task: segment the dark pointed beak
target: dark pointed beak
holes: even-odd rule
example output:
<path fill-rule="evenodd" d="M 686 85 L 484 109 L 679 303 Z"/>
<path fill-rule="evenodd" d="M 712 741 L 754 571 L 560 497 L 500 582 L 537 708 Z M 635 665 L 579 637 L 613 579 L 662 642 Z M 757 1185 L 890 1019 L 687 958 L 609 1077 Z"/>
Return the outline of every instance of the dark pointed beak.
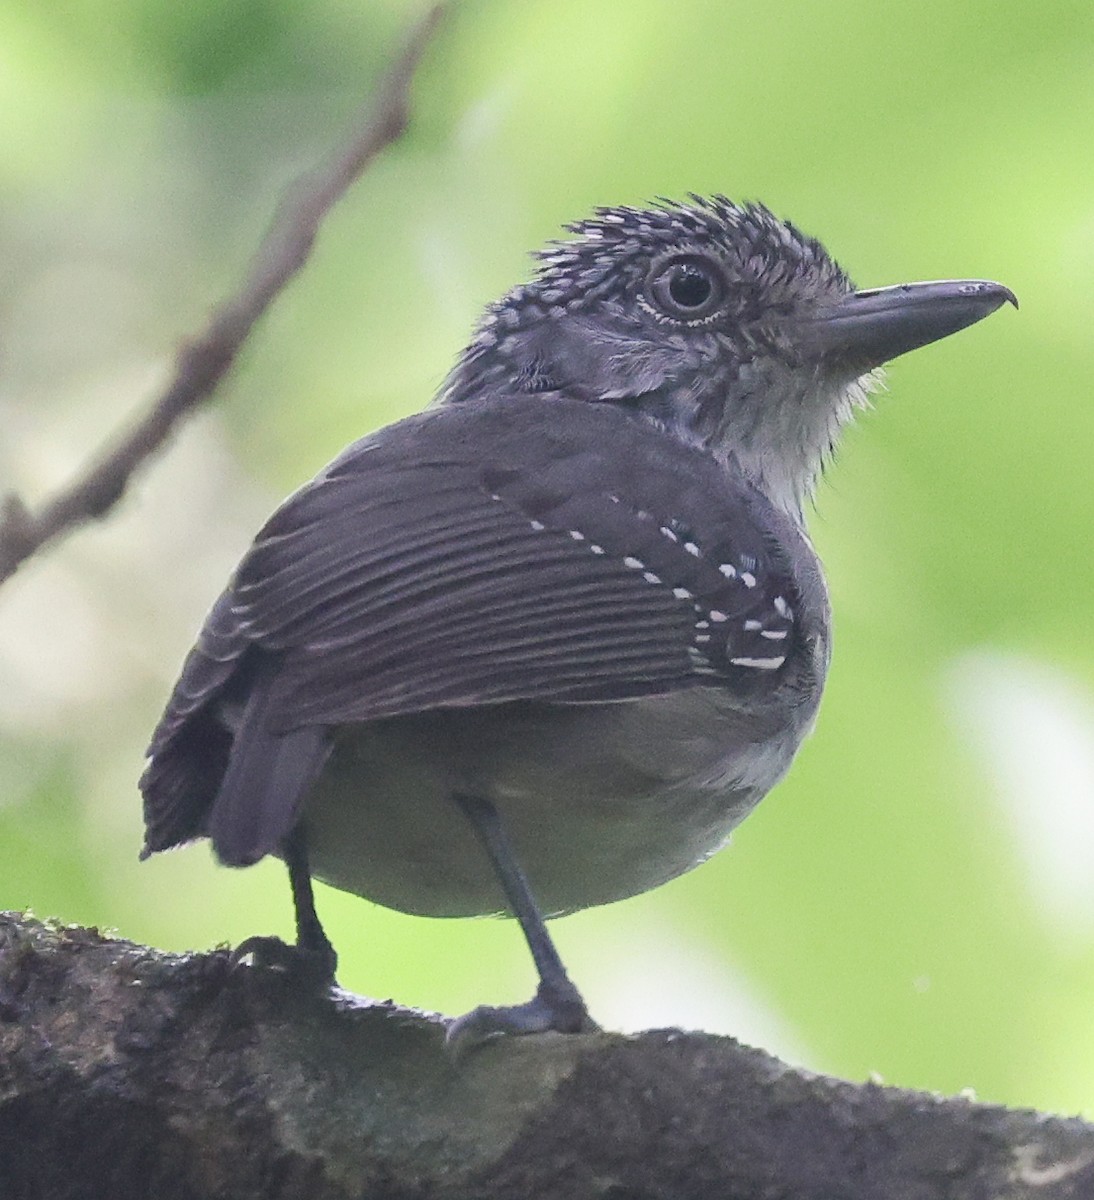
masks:
<path fill-rule="evenodd" d="M 850 293 L 833 308 L 810 320 L 804 335 L 808 348 L 826 362 L 864 372 L 908 352 L 953 334 L 983 319 L 1007 302 L 1019 307 L 1012 290 L 996 282 L 972 280 L 951 280 L 905 284 Z"/>

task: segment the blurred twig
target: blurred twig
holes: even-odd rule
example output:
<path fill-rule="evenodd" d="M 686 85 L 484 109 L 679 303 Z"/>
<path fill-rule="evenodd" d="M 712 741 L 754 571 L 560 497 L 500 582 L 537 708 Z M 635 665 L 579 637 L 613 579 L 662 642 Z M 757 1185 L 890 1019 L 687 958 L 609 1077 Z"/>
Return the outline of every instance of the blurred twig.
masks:
<path fill-rule="evenodd" d="M 173 378 L 143 418 L 104 451 L 72 485 L 33 512 L 14 494 L 0 500 L 0 583 L 10 577 L 23 562 L 49 542 L 85 522 L 106 515 L 121 497 L 136 469 L 165 442 L 175 426 L 213 393 L 260 317 L 307 260 L 323 218 L 379 153 L 401 136 L 409 120 L 409 88 L 416 68 L 444 7 L 437 4 L 413 30 L 399 58 L 380 83 L 364 115 L 345 144 L 288 188 L 242 286 L 213 312 L 205 329 L 178 350 Z"/>

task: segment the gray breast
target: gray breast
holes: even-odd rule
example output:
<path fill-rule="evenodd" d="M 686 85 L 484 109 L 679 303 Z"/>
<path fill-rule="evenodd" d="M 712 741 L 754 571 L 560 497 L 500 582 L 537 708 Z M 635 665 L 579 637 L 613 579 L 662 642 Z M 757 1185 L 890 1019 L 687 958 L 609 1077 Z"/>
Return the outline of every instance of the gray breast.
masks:
<path fill-rule="evenodd" d="M 789 557 L 797 621 L 785 664 L 777 672 L 756 669 L 766 686 L 699 685 L 664 694 L 606 703 L 520 702 L 429 711 L 344 727 L 305 808 L 314 871 L 319 878 L 391 908 L 424 915 L 457 916 L 499 912 L 505 905 L 484 852 L 451 797 L 462 792 L 487 798 L 496 805 L 543 911 L 557 913 L 603 904 L 649 890 L 697 865 L 722 846 L 732 830 L 784 775 L 816 716 L 829 660 L 829 605 L 819 563 L 799 525 L 772 510 L 768 524 Z"/>
<path fill-rule="evenodd" d="M 484 853 L 451 798 L 459 792 L 484 796 L 496 804 L 543 910 L 553 914 L 606 903 L 651 889 L 698 864 L 723 845 L 730 832 L 785 772 L 813 720 L 818 689 L 802 689 L 802 679 L 787 675 L 788 701 L 743 709 L 722 689 L 704 688 L 610 704 L 515 704 L 421 714 L 344 729 L 305 810 L 315 874 L 333 885 L 402 911 L 440 917 L 498 912 L 505 906 Z M 799 673 L 818 661 L 815 649 L 802 657 Z"/>

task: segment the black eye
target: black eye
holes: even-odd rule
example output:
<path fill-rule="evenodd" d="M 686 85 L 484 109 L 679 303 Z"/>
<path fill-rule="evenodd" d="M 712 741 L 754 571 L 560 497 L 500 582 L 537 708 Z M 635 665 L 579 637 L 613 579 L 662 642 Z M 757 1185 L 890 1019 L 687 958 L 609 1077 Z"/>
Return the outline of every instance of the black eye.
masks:
<path fill-rule="evenodd" d="M 722 303 L 725 293 L 724 277 L 717 264 L 709 259 L 694 255 L 675 258 L 667 262 L 655 265 L 647 283 L 648 298 L 656 308 L 666 315 L 678 320 L 690 322 L 703 319 L 712 314 Z"/>
<path fill-rule="evenodd" d="M 710 297 L 713 287 L 710 277 L 694 266 L 680 266 L 673 270 L 668 279 L 668 291 L 673 302 L 682 308 L 692 310 L 702 307 Z"/>

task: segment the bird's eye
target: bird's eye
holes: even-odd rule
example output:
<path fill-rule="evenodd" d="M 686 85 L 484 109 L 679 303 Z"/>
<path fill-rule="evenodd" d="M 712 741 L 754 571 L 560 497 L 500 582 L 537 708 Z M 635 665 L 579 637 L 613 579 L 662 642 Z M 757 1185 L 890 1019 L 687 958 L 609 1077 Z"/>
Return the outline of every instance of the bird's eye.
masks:
<path fill-rule="evenodd" d="M 676 320 L 691 322 L 704 319 L 717 310 L 725 296 L 724 278 L 717 264 L 708 259 L 695 255 L 675 258 L 667 262 L 655 264 L 647 282 L 647 295 L 653 306 L 664 314 Z"/>

